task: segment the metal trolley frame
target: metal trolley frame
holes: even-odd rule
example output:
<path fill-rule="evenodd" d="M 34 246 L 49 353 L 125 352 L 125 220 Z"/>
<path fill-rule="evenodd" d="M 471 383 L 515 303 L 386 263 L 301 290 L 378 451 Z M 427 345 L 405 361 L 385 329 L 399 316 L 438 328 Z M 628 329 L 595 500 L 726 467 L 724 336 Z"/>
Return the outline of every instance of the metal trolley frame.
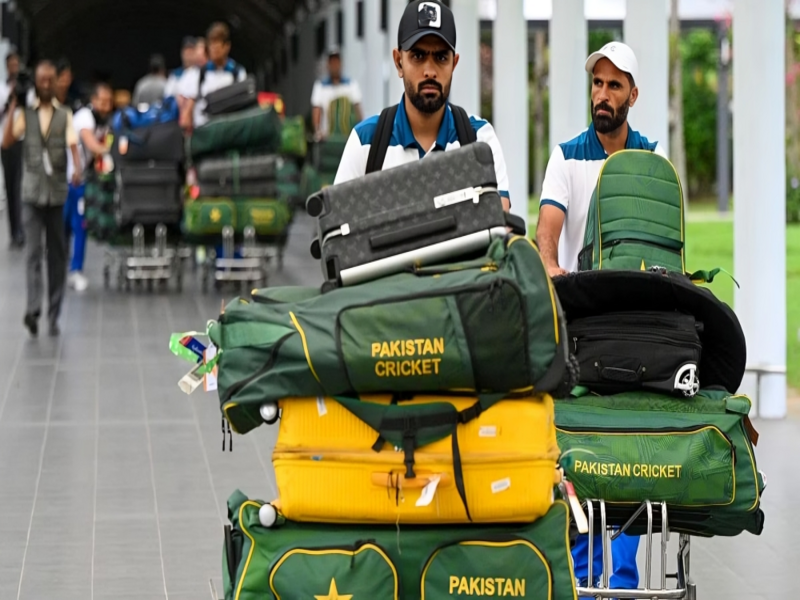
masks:
<path fill-rule="evenodd" d="M 206 259 L 202 266 L 202 291 L 207 292 L 212 282 L 216 290 L 226 283 L 238 283 L 243 294 L 248 293 L 254 287 L 266 287 L 268 280 L 268 271 L 267 266 L 270 260 L 275 260 L 281 269 L 283 264 L 283 248 L 258 244 L 255 229 L 251 226 L 246 227 L 244 231 L 244 242 L 240 250 L 240 257 L 235 257 L 235 240 L 234 229 L 227 225 L 223 230 L 222 256 L 218 257 L 213 249 L 209 251 Z"/>
<path fill-rule="evenodd" d="M 590 584 L 595 581 L 593 569 L 595 526 L 595 514 L 599 511 L 603 569 L 601 580 L 597 587 L 578 587 L 578 596 L 582 598 L 611 599 L 676 600 L 696 600 L 696 587 L 690 576 L 690 536 L 686 534 L 679 534 L 679 547 L 677 557 L 677 572 L 667 573 L 667 547 L 670 537 L 667 505 L 663 502 L 656 503 L 649 501 L 644 501 L 622 527 L 616 528 L 608 524 L 607 519 L 606 503 L 602 500 L 589 500 L 583 504 L 588 518 L 588 580 Z M 647 521 L 646 540 L 645 572 L 644 577 L 645 587 L 636 590 L 610 589 L 609 582 L 611 563 L 611 542 L 627 531 L 636 520 L 645 512 Z M 660 588 L 653 588 L 652 582 L 653 541 L 655 517 L 660 519 L 660 553 L 661 567 Z M 675 587 L 667 588 L 667 579 L 676 581 Z"/>

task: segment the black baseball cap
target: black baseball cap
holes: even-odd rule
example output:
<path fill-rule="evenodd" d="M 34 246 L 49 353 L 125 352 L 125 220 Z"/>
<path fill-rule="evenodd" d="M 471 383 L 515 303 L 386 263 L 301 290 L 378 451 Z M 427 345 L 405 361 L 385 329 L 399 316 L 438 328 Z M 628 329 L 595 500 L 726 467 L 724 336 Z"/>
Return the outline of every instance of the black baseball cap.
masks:
<path fill-rule="evenodd" d="M 428 35 L 434 35 L 445 41 L 455 53 L 456 45 L 456 28 L 453 13 L 448 7 L 436 1 L 428 0 L 415 0 L 408 4 L 400 21 L 398 32 L 398 47 L 402 50 L 409 50 L 417 41 Z"/>

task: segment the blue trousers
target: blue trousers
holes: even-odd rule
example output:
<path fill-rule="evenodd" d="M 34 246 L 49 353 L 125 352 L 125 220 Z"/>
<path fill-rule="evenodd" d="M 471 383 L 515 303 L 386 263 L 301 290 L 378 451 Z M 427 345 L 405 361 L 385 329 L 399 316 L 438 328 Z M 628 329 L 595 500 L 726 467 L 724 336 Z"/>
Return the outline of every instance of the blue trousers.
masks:
<path fill-rule="evenodd" d="M 69 272 L 82 271 L 85 259 L 86 237 L 86 224 L 83 207 L 84 202 L 85 184 L 76 187 L 70 182 L 68 190 L 68 196 L 64 208 L 64 216 L 68 241 L 71 235 L 73 238 L 73 249 L 71 262 Z"/>
<path fill-rule="evenodd" d="M 609 584 L 611 588 L 620 589 L 637 589 L 639 583 L 638 568 L 636 560 L 640 536 L 630 536 L 623 534 L 611 543 L 611 553 L 612 569 Z M 576 576 L 581 586 L 588 586 L 588 535 L 579 535 L 572 552 Z M 602 539 L 600 535 L 596 535 L 594 540 L 593 553 L 593 577 L 596 581 L 591 585 L 596 585 L 602 574 Z"/>

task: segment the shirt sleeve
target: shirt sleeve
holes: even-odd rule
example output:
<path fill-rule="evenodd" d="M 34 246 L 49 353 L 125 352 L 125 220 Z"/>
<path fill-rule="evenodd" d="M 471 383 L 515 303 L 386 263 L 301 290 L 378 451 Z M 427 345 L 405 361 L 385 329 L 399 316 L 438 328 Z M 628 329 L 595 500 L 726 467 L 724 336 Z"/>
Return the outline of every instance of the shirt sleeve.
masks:
<path fill-rule="evenodd" d="M 491 147 L 493 155 L 499 194 L 502 196 L 510 199 L 509 188 L 509 178 L 503 152 L 500 142 L 493 127 L 490 123 L 486 122 L 486 124 L 481 126 L 477 131 L 477 137 L 478 141 L 485 142 Z"/>
<path fill-rule="evenodd" d="M 66 142 L 68 147 L 77 146 L 78 140 L 77 132 L 74 127 L 73 119 L 73 115 L 71 111 L 67 109 Z"/>
<path fill-rule="evenodd" d="M 541 195 L 540 206 L 551 205 L 561 209 L 565 214 L 568 211 L 571 188 L 566 166 L 566 161 L 560 146 L 556 146 L 551 155 L 546 170 Z"/>
<path fill-rule="evenodd" d="M 92 131 L 96 128 L 96 122 L 91 110 L 84 108 L 75 113 L 73 120 L 74 129 L 76 132 L 79 138 L 82 131 L 88 129 Z"/>
<path fill-rule="evenodd" d="M 189 99 L 196 100 L 198 96 L 199 78 L 199 68 L 194 67 L 184 72 L 184 73 L 177 85 L 179 95 Z"/>
<path fill-rule="evenodd" d="M 318 108 L 322 108 L 322 85 L 320 81 L 316 81 L 313 86 L 312 90 L 311 99 L 311 103 L 312 107 Z"/>
<path fill-rule="evenodd" d="M 665 158 L 669 159 L 669 158 L 664 148 L 661 144 L 662 143 L 657 143 L 657 144 L 654 150 L 654 153 L 659 155 Z"/>
<path fill-rule="evenodd" d="M 12 134 L 15 140 L 20 140 L 25 134 L 26 126 L 26 122 L 25 113 L 23 109 L 17 108 L 15 112 L 12 127 Z"/>
<path fill-rule="evenodd" d="M 353 129 L 349 137 L 334 181 L 334 185 L 342 183 L 361 177 L 365 175 L 370 146 L 362 144 L 356 129 Z"/>

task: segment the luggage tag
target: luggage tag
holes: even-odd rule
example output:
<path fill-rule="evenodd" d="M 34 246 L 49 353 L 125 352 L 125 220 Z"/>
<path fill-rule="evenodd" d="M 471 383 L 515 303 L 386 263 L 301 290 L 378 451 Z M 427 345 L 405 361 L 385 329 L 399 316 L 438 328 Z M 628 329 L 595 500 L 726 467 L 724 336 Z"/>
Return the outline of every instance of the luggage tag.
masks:
<path fill-rule="evenodd" d="M 434 498 L 439 483 L 441 479 L 440 475 L 436 475 L 430 479 L 428 484 L 424 487 L 416 504 L 417 507 L 426 507 L 430 505 Z"/>
<path fill-rule="evenodd" d="M 210 371 L 206 373 L 203 380 L 204 382 L 204 390 L 207 392 L 217 390 L 217 368 L 215 359 L 217 355 L 217 349 L 213 344 L 209 344 L 208 348 L 204 351 L 203 362 L 205 366 L 212 362 L 215 364 Z"/>
<path fill-rule="evenodd" d="M 193 393 L 205 380 L 208 373 L 214 372 L 214 382 L 216 382 L 216 364 L 219 360 L 220 354 L 215 347 L 212 356 L 206 359 L 207 347 L 197 340 L 194 336 L 205 335 L 197 332 L 181 333 L 172 334 L 169 347 L 172 353 L 181 358 L 194 364 L 193 368 L 181 378 L 178 384 L 180 389 L 188 395 Z"/>
<path fill-rule="evenodd" d="M 47 176 L 53 176 L 53 169 L 48 150 L 44 149 L 42 153 L 42 158 L 44 171 Z"/>

